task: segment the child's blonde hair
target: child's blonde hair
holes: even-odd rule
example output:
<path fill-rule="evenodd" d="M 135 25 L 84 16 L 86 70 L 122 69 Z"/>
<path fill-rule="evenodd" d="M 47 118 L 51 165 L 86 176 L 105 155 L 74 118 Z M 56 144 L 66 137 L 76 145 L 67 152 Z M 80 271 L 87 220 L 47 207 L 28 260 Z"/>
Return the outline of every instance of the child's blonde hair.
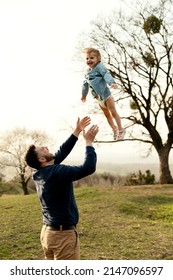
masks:
<path fill-rule="evenodd" d="M 100 51 L 94 48 L 85 48 L 84 51 L 85 54 L 89 54 L 94 53 L 97 57 L 100 63 L 101 61 L 101 56 Z"/>

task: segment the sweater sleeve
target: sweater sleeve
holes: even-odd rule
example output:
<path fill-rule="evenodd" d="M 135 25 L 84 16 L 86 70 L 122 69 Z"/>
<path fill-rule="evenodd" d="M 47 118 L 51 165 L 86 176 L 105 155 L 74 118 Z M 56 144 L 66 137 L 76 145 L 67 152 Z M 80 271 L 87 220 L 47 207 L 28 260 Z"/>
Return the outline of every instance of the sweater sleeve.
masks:
<path fill-rule="evenodd" d="M 61 178 L 61 180 L 66 181 L 70 181 L 72 182 L 78 180 L 94 173 L 96 169 L 97 155 L 96 155 L 94 147 L 90 146 L 87 146 L 86 149 L 85 158 L 83 164 L 76 166 L 63 165 L 57 166 L 57 174 L 58 178 Z"/>
<path fill-rule="evenodd" d="M 72 150 L 78 139 L 75 135 L 72 134 L 60 147 L 59 149 L 55 154 L 55 159 L 54 163 L 56 164 L 60 164 L 69 154 Z"/>

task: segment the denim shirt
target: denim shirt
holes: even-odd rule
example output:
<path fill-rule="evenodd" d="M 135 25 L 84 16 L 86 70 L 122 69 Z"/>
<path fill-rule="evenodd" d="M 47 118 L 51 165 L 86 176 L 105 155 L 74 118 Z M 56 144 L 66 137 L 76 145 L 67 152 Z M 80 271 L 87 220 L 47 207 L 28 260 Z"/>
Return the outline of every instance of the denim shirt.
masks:
<path fill-rule="evenodd" d="M 88 69 L 86 74 L 85 75 L 85 79 L 83 83 L 82 90 L 82 96 L 87 96 L 90 86 L 91 88 L 91 92 L 93 96 L 94 97 L 96 97 L 98 94 L 100 98 L 102 100 L 103 100 L 110 96 L 111 94 L 109 87 L 108 88 L 107 83 L 109 86 L 113 83 L 115 83 L 115 81 L 107 69 L 102 63 L 98 63 L 94 68 L 90 69 Z"/>

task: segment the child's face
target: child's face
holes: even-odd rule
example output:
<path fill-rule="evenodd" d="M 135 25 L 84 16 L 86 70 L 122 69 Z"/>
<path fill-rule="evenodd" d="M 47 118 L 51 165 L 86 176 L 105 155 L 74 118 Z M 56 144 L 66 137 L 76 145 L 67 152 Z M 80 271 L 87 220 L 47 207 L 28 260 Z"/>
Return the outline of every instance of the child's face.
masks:
<path fill-rule="evenodd" d="M 93 68 L 99 61 L 98 57 L 97 56 L 94 52 L 89 53 L 91 54 L 86 54 L 86 64 L 91 68 Z"/>

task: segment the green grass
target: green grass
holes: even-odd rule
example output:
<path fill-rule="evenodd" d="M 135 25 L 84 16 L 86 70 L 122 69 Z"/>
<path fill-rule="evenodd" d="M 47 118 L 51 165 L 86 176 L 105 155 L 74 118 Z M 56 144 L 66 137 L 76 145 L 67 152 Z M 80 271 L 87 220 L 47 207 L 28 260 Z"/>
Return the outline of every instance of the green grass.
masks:
<path fill-rule="evenodd" d="M 133 260 L 150 259 L 173 260 L 173 185 L 153 185 L 151 186 L 101 187 L 94 187 L 76 188 L 75 193 L 80 215 L 80 220 L 78 226 L 80 236 L 81 250 L 81 259 L 88 260 L 111 259 L 122 260 L 135 259 Z M 18 195 L 0 197 L 0 209 L 1 213 L 0 220 L 1 227 L 0 242 L 0 259 L 3 260 L 7 259 L 11 260 L 15 259 L 30 260 L 43 259 L 43 254 L 39 239 L 40 231 L 42 224 L 41 209 L 38 198 L 36 194 L 32 194 L 28 196 Z"/>

